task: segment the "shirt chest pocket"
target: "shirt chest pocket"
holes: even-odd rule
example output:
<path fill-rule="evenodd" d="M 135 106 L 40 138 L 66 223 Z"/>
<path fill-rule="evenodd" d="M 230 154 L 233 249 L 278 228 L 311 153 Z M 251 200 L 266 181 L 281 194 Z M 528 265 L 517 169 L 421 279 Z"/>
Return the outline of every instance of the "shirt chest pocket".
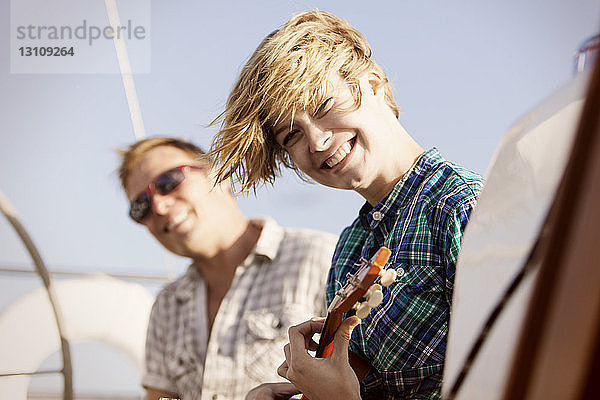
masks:
<path fill-rule="evenodd" d="M 276 370 L 284 360 L 283 346 L 288 342 L 287 331 L 290 326 L 305 321 L 312 316 L 301 307 L 290 305 L 286 305 L 265 309 L 255 310 L 247 313 L 246 318 L 247 333 L 245 340 L 245 366 L 248 376 L 260 383 L 273 379 L 280 380 Z"/>
<path fill-rule="evenodd" d="M 257 341 L 269 341 L 286 335 L 288 322 L 286 321 L 282 310 L 273 311 L 266 309 L 250 312 L 247 319 L 248 337 L 248 342 Z"/>
<path fill-rule="evenodd" d="M 410 295 L 414 295 L 425 292 L 435 293 L 439 293 L 443 292 L 444 279 L 442 274 L 440 266 L 420 265 L 408 265 L 405 263 L 395 263 L 390 266 L 395 270 L 397 275 L 396 280 L 389 288 L 397 292 L 400 291 Z"/>

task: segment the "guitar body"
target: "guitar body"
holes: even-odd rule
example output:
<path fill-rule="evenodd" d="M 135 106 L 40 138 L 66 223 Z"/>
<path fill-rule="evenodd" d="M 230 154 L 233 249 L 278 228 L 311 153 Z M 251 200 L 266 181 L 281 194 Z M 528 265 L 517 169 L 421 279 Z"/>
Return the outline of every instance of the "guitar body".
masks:
<path fill-rule="evenodd" d="M 370 372 L 372 368 L 371 364 L 365 359 L 359 355 L 349 350 L 349 362 L 357 377 L 360 381 L 367 377 Z"/>

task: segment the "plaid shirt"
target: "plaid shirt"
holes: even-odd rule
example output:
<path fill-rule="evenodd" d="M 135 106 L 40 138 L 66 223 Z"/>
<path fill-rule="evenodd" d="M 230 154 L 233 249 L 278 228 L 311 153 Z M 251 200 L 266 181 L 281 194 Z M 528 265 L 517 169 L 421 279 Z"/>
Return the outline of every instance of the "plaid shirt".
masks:
<path fill-rule="evenodd" d="M 201 399 L 242 399 L 251 388 L 265 382 L 282 380 L 277 374 L 276 369 L 284 360 L 283 347 L 287 342 L 287 330 L 289 326 L 302 322 L 316 315 L 325 315 L 324 287 L 336 240 L 333 234 L 299 229 L 283 229 L 267 218 L 263 223 L 262 233 L 253 251 L 237 269 L 230 289 L 222 302 L 210 333 L 206 313 L 206 287 L 197 267 L 191 266 L 185 275 L 167 286 L 159 293 L 152 309 L 146 341 L 146 370 L 142 382 L 144 386 L 179 394 L 182 400 Z"/>
<path fill-rule="evenodd" d="M 365 204 L 353 224 L 343 231 L 338 242 L 327 286 L 327 299 L 330 303 L 337 289 L 344 284 L 348 273 L 354 273 L 361 258 L 369 259 L 380 246 L 386 246 L 393 252 L 387 266 L 396 269 L 398 277 L 392 285 L 384 289 L 384 300 L 353 332 L 350 345 L 351 350 L 367 359 L 374 368 L 361 383 L 362 399 L 439 399 L 456 262 L 460 248 L 462 234 L 475 203 L 483 181 L 481 176 L 457 166 L 443 159 L 435 148 L 422 156 L 388 195 L 375 207 Z"/>

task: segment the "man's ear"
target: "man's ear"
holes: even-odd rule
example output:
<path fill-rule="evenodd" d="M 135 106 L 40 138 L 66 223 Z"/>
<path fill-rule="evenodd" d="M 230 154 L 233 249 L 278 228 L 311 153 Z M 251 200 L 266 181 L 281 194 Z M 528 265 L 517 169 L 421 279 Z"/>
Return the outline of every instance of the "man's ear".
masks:
<path fill-rule="evenodd" d="M 228 178 L 218 183 L 216 183 L 216 177 L 213 172 L 211 175 L 211 179 L 213 184 L 213 189 L 217 189 L 232 196 L 233 197 L 232 187 L 230 178 Z"/>
<path fill-rule="evenodd" d="M 206 173 L 206 177 L 210 185 L 211 185 L 210 190 L 212 191 L 216 190 L 224 192 L 231 192 L 230 180 L 229 178 L 217 184 L 217 172 L 215 168 L 210 168 Z"/>
<path fill-rule="evenodd" d="M 227 193 L 233 197 L 233 195 L 230 178 L 227 179 L 219 183 L 218 186 L 220 186 L 222 191 L 226 193 Z"/>

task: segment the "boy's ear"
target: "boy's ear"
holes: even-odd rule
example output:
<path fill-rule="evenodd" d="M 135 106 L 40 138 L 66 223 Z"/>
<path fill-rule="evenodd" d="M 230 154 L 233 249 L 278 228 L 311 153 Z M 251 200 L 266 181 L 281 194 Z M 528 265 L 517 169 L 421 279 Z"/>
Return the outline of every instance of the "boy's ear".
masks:
<path fill-rule="evenodd" d="M 369 87 L 371 91 L 376 97 L 384 94 L 384 80 L 378 72 L 372 70 L 367 72 L 366 79 L 368 83 Z"/>

